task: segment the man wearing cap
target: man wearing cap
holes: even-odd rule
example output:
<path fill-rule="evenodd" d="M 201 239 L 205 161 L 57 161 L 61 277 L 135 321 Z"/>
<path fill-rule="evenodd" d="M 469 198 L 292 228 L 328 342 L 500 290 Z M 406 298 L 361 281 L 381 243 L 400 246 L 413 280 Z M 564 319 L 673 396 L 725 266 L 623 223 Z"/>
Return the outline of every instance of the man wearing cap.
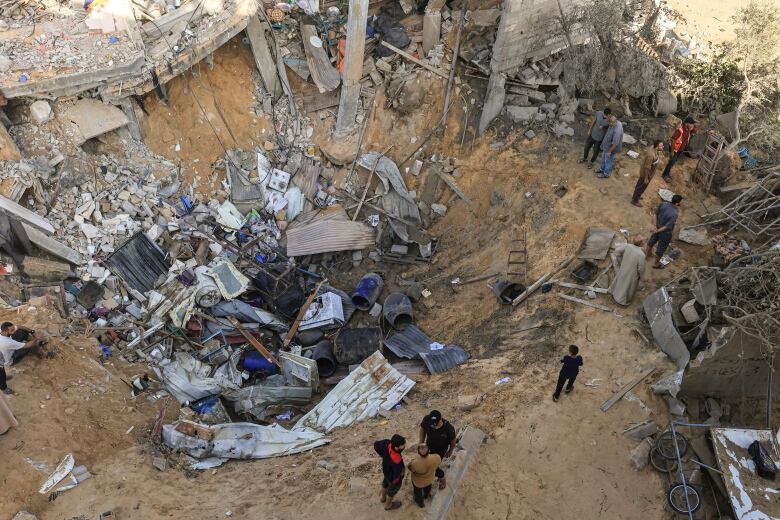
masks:
<path fill-rule="evenodd" d="M 667 182 L 671 182 L 671 169 L 678 161 L 687 148 L 692 135 L 698 133 L 698 129 L 695 125 L 695 121 L 690 115 L 684 119 L 682 124 L 675 130 L 671 137 L 669 142 L 670 146 L 670 157 L 666 165 L 662 174 L 662 178 Z"/>
<path fill-rule="evenodd" d="M 451 423 L 443 419 L 441 412 L 434 410 L 423 418 L 420 429 L 420 443 L 428 446 L 430 453 L 439 455 L 443 460 L 451 455 L 456 445 L 456 435 L 455 430 Z M 444 489 L 446 482 L 443 470 L 439 467 L 436 471 L 436 475 L 439 479 L 439 489 Z"/>

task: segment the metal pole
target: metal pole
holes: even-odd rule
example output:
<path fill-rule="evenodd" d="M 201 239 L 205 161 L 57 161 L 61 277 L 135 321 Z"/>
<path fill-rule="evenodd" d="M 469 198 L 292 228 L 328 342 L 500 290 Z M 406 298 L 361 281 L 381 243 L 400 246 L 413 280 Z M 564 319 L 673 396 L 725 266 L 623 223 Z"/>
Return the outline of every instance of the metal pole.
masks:
<path fill-rule="evenodd" d="M 766 407 L 767 419 L 767 429 L 772 430 L 772 388 L 773 382 L 774 360 L 774 351 L 770 355 L 769 372 L 768 376 L 767 395 L 767 403 Z"/>
<path fill-rule="evenodd" d="M 670 424 L 672 434 L 672 438 L 675 449 L 675 452 L 685 495 L 685 499 L 690 520 L 695 520 L 692 512 L 688 494 L 688 488 L 685 476 L 684 471 L 683 465 L 677 442 L 676 435 L 675 426 L 675 422 L 673 419 Z"/>

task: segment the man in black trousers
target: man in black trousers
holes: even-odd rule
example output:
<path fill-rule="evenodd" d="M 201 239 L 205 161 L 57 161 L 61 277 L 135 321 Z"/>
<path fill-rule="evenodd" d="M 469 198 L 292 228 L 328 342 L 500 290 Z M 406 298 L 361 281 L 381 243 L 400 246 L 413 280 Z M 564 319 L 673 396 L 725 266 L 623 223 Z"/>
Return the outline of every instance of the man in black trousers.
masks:
<path fill-rule="evenodd" d="M 570 345 L 569 350 L 569 354 L 564 356 L 561 361 L 563 365 L 560 371 L 558 380 L 553 398 L 556 403 L 560 396 L 561 391 L 568 380 L 566 387 L 566 393 L 570 393 L 573 389 L 573 385 L 579 371 L 579 367 L 583 365 L 583 361 L 582 356 L 578 355 L 579 349 L 577 345 Z"/>

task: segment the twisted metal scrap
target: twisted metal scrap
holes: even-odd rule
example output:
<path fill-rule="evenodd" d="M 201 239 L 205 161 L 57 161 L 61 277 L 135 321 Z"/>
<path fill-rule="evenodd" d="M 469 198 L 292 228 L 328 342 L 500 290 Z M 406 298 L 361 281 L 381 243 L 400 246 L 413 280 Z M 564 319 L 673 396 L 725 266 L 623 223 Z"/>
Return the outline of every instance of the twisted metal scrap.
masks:
<path fill-rule="evenodd" d="M 770 352 L 780 347 L 780 250 L 774 249 L 756 255 L 744 257 L 723 270 L 719 279 L 720 298 L 724 317 L 732 324 L 750 336 L 755 338 Z"/>

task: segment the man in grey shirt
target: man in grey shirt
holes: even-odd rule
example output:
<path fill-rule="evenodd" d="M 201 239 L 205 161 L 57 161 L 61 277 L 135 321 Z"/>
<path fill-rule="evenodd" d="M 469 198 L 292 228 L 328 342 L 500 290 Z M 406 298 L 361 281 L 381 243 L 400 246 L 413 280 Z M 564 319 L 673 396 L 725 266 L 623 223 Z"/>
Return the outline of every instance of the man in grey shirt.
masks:
<path fill-rule="evenodd" d="M 608 126 L 608 118 L 611 114 L 611 109 L 608 107 L 601 111 L 596 112 L 589 128 L 588 135 L 586 139 L 583 156 L 583 158 L 578 162 L 583 163 L 587 162 L 589 152 L 591 148 L 593 150 L 590 162 L 588 162 L 587 167 L 591 168 L 599 154 L 604 136 Z"/>
<path fill-rule="evenodd" d="M 602 158 L 600 168 L 596 173 L 599 178 L 609 178 L 612 171 L 616 155 L 622 150 L 623 132 L 622 122 L 618 121 L 616 116 L 610 115 L 608 119 L 609 125 L 601 145 L 602 151 Z"/>

